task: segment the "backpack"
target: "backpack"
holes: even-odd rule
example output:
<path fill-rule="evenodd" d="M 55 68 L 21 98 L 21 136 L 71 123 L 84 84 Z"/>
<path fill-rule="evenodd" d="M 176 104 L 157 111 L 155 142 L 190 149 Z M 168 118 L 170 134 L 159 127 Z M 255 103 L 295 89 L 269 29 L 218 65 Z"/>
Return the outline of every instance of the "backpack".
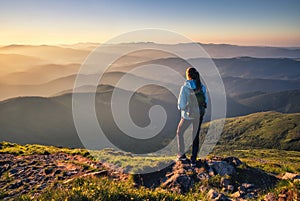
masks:
<path fill-rule="evenodd" d="M 196 118 L 204 115 L 205 113 L 206 104 L 204 92 L 203 93 L 202 86 L 200 89 L 192 90 L 194 89 L 189 89 L 190 91 L 190 101 L 188 105 L 188 116 L 192 118 Z"/>

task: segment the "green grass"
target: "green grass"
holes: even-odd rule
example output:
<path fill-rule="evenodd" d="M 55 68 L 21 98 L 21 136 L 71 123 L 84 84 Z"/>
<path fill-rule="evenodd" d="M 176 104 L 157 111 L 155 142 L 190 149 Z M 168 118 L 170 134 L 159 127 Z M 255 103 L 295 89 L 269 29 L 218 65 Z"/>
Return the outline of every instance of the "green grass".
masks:
<path fill-rule="evenodd" d="M 90 156 L 89 152 L 85 149 L 74 149 L 57 147 L 53 146 L 49 146 L 34 144 L 19 145 L 19 144 L 8 142 L 0 142 L 0 153 L 3 153 L 23 156 L 36 154 L 45 155 L 57 153 L 65 153 L 73 155 L 81 155 L 86 157 L 90 157 Z"/>
<path fill-rule="evenodd" d="M 144 187 L 134 188 L 133 177 L 126 181 L 115 181 L 106 177 L 98 178 L 93 177 L 87 178 L 79 178 L 66 184 L 62 182 L 58 182 L 47 188 L 36 198 L 31 197 L 35 192 L 19 197 L 17 200 L 105 200 L 207 200 L 206 193 L 200 191 L 200 186 L 213 186 L 217 189 L 221 179 L 218 175 L 207 180 L 196 184 L 194 188 L 188 193 L 183 195 L 171 192 L 166 189 L 156 188 L 155 190 Z M 122 152 L 111 149 L 106 149 L 99 151 L 94 151 L 91 155 L 87 150 L 77 149 L 60 148 L 51 146 L 35 145 L 21 145 L 5 142 L 1 143 L 0 153 L 10 153 L 16 155 L 49 154 L 62 152 L 70 154 L 78 154 L 92 158 L 92 155 L 96 155 L 97 159 L 108 164 L 126 169 L 132 172 L 146 170 L 146 168 L 153 167 L 153 168 L 170 163 L 174 160 L 175 156 L 168 156 L 164 157 L 151 155 L 143 156 L 136 156 L 129 153 Z M 283 174 L 288 171 L 300 174 L 300 152 L 294 151 L 288 151 L 272 149 L 247 149 L 239 150 L 227 149 L 221 146 L 217 146 L 212 154 L 207 157 L 211 157 L 215 155 L 224 157 L 229 156 L 235 156 L 241 159 L 245 163 L 241 169 L 250 167 L 262 169 L 266 172 L 276 174 Z M 275 187 L 268 190 L 274 192 L 277 196 L 282 188 L 292 188 L 296 191 L 299 190 L 299 182 L 281 181 Z M 0 198 L 6 195 L 0 190 Z M 9 174 L 3 176 L 8 180 L 10 180 Z"/>
<path fill-rule="evenodd" d="M 41 154 L 65 153 L 73 155 L 81 155 L 96 160 L 110 164 L 115 167 L 124 169 L 131 173 L 145 172 L 148 168 L 154 171 L 158 167 L 164 167 L 167 165 L 174 163 L 175 156 L 157 156 L 153 155 L 137 156 L 124 152 L 118 151 L 111 149 L 105 149 L 98 151 L 90 151 L 83 149 L 77 149 L 61 148 L 52 146 L 48 146 L 32 144 L 22 145 L 6 142 L 1 142 L 0 153 L 6 153 L 24 156 L 26 155 Z M 273 149 L 246 149 L 236 150 L 218 145 L 215 148 L 213 152 L 209 157 L 216 155 L 225 157 L 228 156 L 234 156 L 239 158 L 250 166 L 259 168 L 269 173 L 276 174 L 284 174 L 285 172 L 300 173 L 300 152 L 296 151 L 289 151 Z"/>
<path fill-rule="evenodd" d="M 278 175 L 279 174 L 284 174 L 285 172 L 300 173 L 300 152 L 296 151 L 289 151 L 273 149 L 261 149 L 239 150 L 227 150 L 222 147 L 218 146 L 214 149 L 214 153 L 210 155 L 229 156 L 234 156 L 239 158 L 245 163 L 253 167 L 260 168 L 266 172 Z"/>
<path fill-rule="evenodd" d="M 175 156 L 156 156 L 152 155 L 138 156 L 132 155 L 129 153 L 118 151 L 116 151 L 112 149 L 102 149 L 104 150 L 96 151 L 91 151 L 91 155 L 97 160 L 108 163 L 118 168 L 121 168 L 128 172 L 133 173 L 147 172 L 147 170 L 151 171 L 151 172 L 156 170 L 157 171 L 159 167 L 166 167 L 171 164 L 174 163 Z"/>
<path fill-rule="evenodd" d="M 153 201 L 170 201 L 175 200 L 179 201 L 184 200 L 196 200 L 196 197 L 190 193 L 187 195 L 183 195 L 172 193 L 162 189 L 153 190 L 142 187 L 137 188 L 133 186 L 133 182 L 129 181 L 124 182 L 114 181 L 110 179 L 105 177 L 101 178 L 96 178 L 93 177 L 89 178 L 79 178 L 67 184 L 63 184 L 51 187 L 45 190 L 44 193 L 37 197 L 33 198 L 29 195 L 26 195 L 19 198 L 19 200 L 54 200 L 58 201 L 71 200 L 76 200 L 89 201 L 95 200 L 104 201 L 108 200 L 117 201 L 121 200 L 124 201 L 142 201 L 146 200 Z"/>
<path fill-rule="evenodd" d="M 195 184 L 195 187 L 185 194 L 174 193 L 162 188 L 151 189 L 143 187 L 134 187 L 132 180 L 122 181 L 115 181 L 106 177 L 99 178 L 92 177 L 88 178 L 79 178 L 72 181 L 66 184 L 56 184 L 44 190 L 43 193 L 38 196 L 26 195 L 21 196 L 16 199 L 21 201 L 34 200 L 45 200 L 66 201 L 64 200 L 73 201 L 77 200 L 88 201 L 104 201 L 108 200 L 113 201 L 146 201 L 188 201 L 207 200 L 207 191 L 201 191 L 201 186 L 208 186 L 209 184 L 204 182 Z"/>
<path fill-rule="evenodd" d="M 290 114 L 284 114 L 277 112 L 262 112 L 260 113 L 256 113 L 241 117 L 227 118 L 226 122 L 219 141 L 218 144 L 233 149 L 245 149 L 260 148 L 289 150 L 300 151 L 300 128 L 299 124 L 300 120 L 300 113 Z M 203 125 L 205 134 L 210 123 L 207 123 Z"/>

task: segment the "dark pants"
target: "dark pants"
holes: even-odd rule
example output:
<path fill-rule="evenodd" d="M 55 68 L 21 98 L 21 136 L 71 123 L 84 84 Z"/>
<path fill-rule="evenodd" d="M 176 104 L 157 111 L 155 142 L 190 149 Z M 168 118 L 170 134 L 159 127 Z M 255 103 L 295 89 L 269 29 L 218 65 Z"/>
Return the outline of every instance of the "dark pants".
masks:
<path fill-rule="evenodd" d="M 183 135 L 186 129 L 192 124 L 193 128 L 192 130 L 193 139 L 192 152 L 191 161 L 196 161 L 197 156 L 199 149 L 199 139 L 201 124 L 203 120 L 203 116 L 202 115 L 199 119 L 197 118 L 198 119 L 189 120 L 181 118 L 181 119 L 178 125 L 177 132 L 178 153 L 179 156 L 181 156 L 185 154 L 185 148 Z"/>

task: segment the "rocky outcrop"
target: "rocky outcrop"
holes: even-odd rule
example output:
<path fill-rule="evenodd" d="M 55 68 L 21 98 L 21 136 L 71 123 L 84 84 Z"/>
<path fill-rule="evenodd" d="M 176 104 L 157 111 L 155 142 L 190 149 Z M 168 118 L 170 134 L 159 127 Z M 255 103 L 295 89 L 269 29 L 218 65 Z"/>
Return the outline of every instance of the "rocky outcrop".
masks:
<path fill-rule="evenodd" d="M 233 200 L 237 201 L 254 200 L 258 198 L 258 194 L 263 190 L 272 188 L 276 183 L 278 179 L 256 168 L 250 167 L 242 163 L 238 158 L 232 157 L 223 158 L 218 157 L 208 159 L 198 160 L 195 167 L 191 167 L 189 160 L 183 162 L 177 161 L 172 165 L 160 171 L 141 175 L 134 175 L 133 179 L 135 183 L 135 187 L 143 186 L 154 189 L 158 187 L 177 193 L 184 194 L 195 188 L 206 195 L 206 200 Z M 129 176 L 119 169 L 115 169 L 112 165 L 94 161 L 80 155 L 74 155 L 63 153 L 56 153 L 54 154 L 40 155 L 18 156 L 10 154 L 0 154 L 0 199 L 13 199 L 20 195 L 32 192 L 36 195 L 40 193 L 46 188 L 56 183 L 66 183 L 70 182 L 76 178 L 108 176 L 119 181 L 127 180 Z M 289 201 L 296 197 L 295 191 L 288 189 L 284 189 L 277 195 L 271 193 L 267 194 L 264 199 L 266 201 Z M 280 179 L 287 179 L 295 182 L 299 178 L 299 174 L 287 173 Z"/>
<path fill-rule="evenodd" d="M 6 193 L 2 193 L 0 199 L 7 199 L 26 194 L 33 190 L 37 194 L 48 186 L 52 184 L 56 181 L 61 181 L 66 182 L 70 181 L 74 178 L 82 177 L 107 175 L 116 178 L 121 178 L 128 177 L 120 172 L 117 172 L 107 168 L 105 164 L 93 161 L 85 157 L 78 155 L 72 155 L 64 153 L 55 153 L 57 154 L 41 155 L 19 156 L 15 156 L 11 154 L 0 154 L 0 189 Z"/>
<path fill-rule="evenodd" d="M 207 195 L 207 200 L 241 200 L 256 199 L 261 186 L 254 183 L 249 183 L 247 178 L 252 176 L 255 177 L 256 175 L 240 175 L 241 169 L 249 171 L 239 167 L 243 164 L 238 158 L 232 157 L 224 158 L 216 157 L 211 159 L 198 161 L 196 167 L 191 167 L 188 160 L 184 162 L 178 161 L 175 163 L 171 172 L 165 175 L 164 181 L 161 185 L 162 188 L 166 188 L 174 192 L 181 193 L 186 193 L 197 184 L 195 183 L 202 182 L 201 189 L 200 189 L 203 193 Z M 266 179 L 266 177 L 271 177 L 264 173 L 263 179 Z M 251 174 L 255 172 L 252 168 L 249 172 Z M 229 197 L 225 196 L 225 191 L 227 195 L 232 195 Z M 245 178 L 239 178 L 245 176 Z M 270 181 L 274 181 L 271 178 Z M 241 172 L 244 174 L 246 172 Z"/>

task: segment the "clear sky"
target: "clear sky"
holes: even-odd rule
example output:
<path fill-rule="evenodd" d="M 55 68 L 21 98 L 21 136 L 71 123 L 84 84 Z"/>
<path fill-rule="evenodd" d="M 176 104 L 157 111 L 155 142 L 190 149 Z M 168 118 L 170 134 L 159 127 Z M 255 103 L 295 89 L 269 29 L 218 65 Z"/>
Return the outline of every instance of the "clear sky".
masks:
<path fill-rule="evenodd" d="M 194 0 L 190 1 L 178 0 L 18 0 L 0 0 L 0 45 L 15 44 L 61 44 L 83 42 L 104 42 L 112 37 L 125 32 L 146 28 L 161 28 L 180 33 L 195 41 L 206 43 L 226 43 L 244 45 L 291 46 L 300 46 L 300 0 L 253 0 L 249 1 L 237 0 L 212 0 L 208 1 Z"/>

